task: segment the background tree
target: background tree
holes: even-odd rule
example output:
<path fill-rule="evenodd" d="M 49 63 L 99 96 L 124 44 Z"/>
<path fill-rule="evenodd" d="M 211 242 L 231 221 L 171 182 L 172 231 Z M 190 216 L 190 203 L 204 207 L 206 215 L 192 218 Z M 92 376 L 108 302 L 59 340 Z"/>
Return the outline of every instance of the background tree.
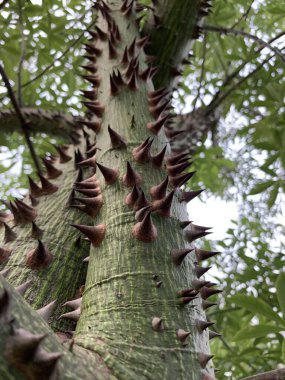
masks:
<path fill-rule="evenodd" d="M 159 72 L 153 77 L 156 88 L 165 85 L 176 88 L 173 95 L 176 112 L 184 112 L 169 124 L 174 131 L 187 129 L 173 140 L 172 149 L 187 148 L 194 156 L 193 166 L 199 171 L 191 180 L 191 189 L 207 188 L 207 197 L 210 191 L 226 199 L 235 199 L 242 205 L 240 219 L 228 233 L 226 240 L 217 243 L 223 251 L 219 262 L 227 276 L 223 281 L 227 295 L 242 291 L 243 295 L 220 301 L 223 309 L 210 312 L 217 317 L 217 329 L 222 330 L 225 339 L 213 343 L 217 356 L 214 363 L 221 371 L 221 377 L 236 378 L 274 368 L 281 362 L 282 321 L 276 312 L 281 310 L 274 292 L 276 279 L 283 265 L 282 245 L 273 240 L 276 231 L 281 229 L 275 216 L 280 210 L 277 202 L 284 187 L 284 156 L 283 97 L 282 20 L 282 7 L 276 2 L 223 2 L 216 0 L 204 26 L 195 29 L 194 36 L 199 38 L 193 46 L 194 57 L 186 58 L 189 51 L 189 36 L 181 19 L 170 32 L 157 17 L 153 17 L 149 2 L 140 10 L 145 15 L 141 22 L 141 29 L 152 37 L 152 42 L 146 49 L 149 55 L 158 54 Z M 73 141 L 78 138 L 73 117 L 66 116 L 63 111 L 76 115 L 82 114 L 78 89 L 81 85 L 79 65 L 83 64 L 80 47 L 84 37 L 84 29 L 92 24 L 90 7 L 70 1 L 66 6 L 60 2 L 46 2 L 40 7 L 19 2 L 7 4 L 2 15 L 3 62 L 8 78 L 15 83 L 14 90 L 31 128 L 53 136 L 54 141 L 39 133 L 31 140 L 38 155 L 55 152 L 50 143 L 66 142 L 73 125 Z M 18 132 L 19 123 L 14 111 L 8 110 L 9 98 L 4 95 L 1 116 L 2 130 L 17 131 L 12 134 L 1 134 L 4 158 L 3 199 L 10 195 L 18 196 L 27 183 L 25 174 L 32 173 L 30 155 L 24 149 Z M 71 290 L 69 280 L 56 291 L 62 295 L 57 305 L 66 301 L 69 294 L 75 292 L 76 284 L 84 279 L 84 273 L 77 272 L 78 282 L 74 280 Z M 171 24 L 178 16 L 169 17 L 172 1 L 165 4 L 158 2 L 155 14 Z M 246 297 L 247 292 L 271 304 L 266 310 L 254 300 L 256 308 L 252 309 L 252 299 Z M 27 291 L 26 297 L 33 299 L 35 307 L 41 307 L 44 299 L 31 297 Z M 232 337 L 242 326 L 248 329 L 233 342 Z M 280 275 L 277 288 L 282 295 L 284 284 Z M 68 325 L 53 321 L 53 327 L 66 329 Z M 252 194 L 261 193 L 261 198 L 255 203 L 255 197 L 248 197 L 251 188 Z M 20 162 L 24 170 L 17 169 L 17 177 L 11 175 Z M 79 266 L 82 258 L 79 254 L 73 267 Z M 265 353 L 268 359 L 266 369 L 262 360 Z M 73 259 L 73 246 L 66 261 Z M 212 249 L 205 241 L 200 247 Z M 262 326 L 251 328 L 251 322 Z M 51 208 L 46 220 L 54 213 Z M 189 3 L 185 2 L 185 9 L 189 11 Z M 183 71 L 182 81 L 177 75 Z M 49 207 L 50 199 L 42 209 Z M 83 246 L 81 251 L 86 252 L 87 246 Z M 70 229 L 65 235 L 70 239 Z M 193 108 L 189 114 L 189 102 Z M 206 199 L 205 191 L 200 197 Z"/>

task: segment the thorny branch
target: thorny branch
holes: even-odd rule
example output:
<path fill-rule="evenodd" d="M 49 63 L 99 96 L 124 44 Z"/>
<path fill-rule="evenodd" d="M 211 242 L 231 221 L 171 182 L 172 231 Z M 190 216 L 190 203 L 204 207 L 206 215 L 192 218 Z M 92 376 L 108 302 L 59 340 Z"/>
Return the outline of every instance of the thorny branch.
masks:
<path fill-rule="evenodd" d="M 38 159 L 31 141 L 28 129 L 28 124 L 23 115 L 21 111 L 21 109 L 18 103 L 9 81 L 9 80 L 4 69 L 2 65 L 0 63 L 0 74 L 6 87 L 13 106 L 17 115 L 19 119 L 22 130 L 28 146 L 32 158 L 34 162 L 36 168 L 39 174 L 40 173 L 41 175 L 41 168 Z"/>
<path fill-rule="evenodd" d="M 266 47 L 272 51 L 285 63 L 285 57 L 282 53 L 278 48 L 273 46 L 268 42 L 267 42 L 260 38 L 252 34 L 239 30 L 228 28 L 218 26 L 206 25 L 200 27 L 200 30 L 205 32 L 212 31 L 212 32 L 216 32 L 228 35 L 228 34 L 232 34 L 236 36 L 243 36 L 251 39 L 258 43 L 260 45 L 264 47 Z"/>

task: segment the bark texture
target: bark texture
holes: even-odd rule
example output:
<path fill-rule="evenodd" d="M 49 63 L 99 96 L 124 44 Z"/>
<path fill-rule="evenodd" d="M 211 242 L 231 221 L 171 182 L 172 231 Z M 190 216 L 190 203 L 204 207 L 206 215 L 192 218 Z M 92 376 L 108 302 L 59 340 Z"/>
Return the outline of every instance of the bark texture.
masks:
<path fill-rule="evenodd" d="M 84 155 L 77 163 L 83 158 L 93 142 L 98 149 L 90 169 L 83 164 L 83 180 L 96 173 L 96 177 L 99 181 L 104 203 L 97 216 L 93 218 L 78 210 L 67 208 L 66 204 L 79 172 L 73 160 L 57 166 L 64 173 L 52 182 L 60 188 L 51 195 L 40 197 L 36 222 L 44 230 L 43 241 L 54 256 L 50 265 L 39 270 L 29 269 L 26 264 L 27 253 L 36 246 L 36 240 L 30 237 L 30 225 L 16 226 L 17 239 L 4 245 L 13 250 L 8 260 L 2 267 L 9 270 L 8 278 L 14 286 L 31 279 L 33 284 L 26 293 L 26 297 L 36 309 L 51 300 L 57 299 L 58 306 L 50 319 L 54 328 L 68 327 L 57 322 L 61 304 L 73 297 L 84 276 L 83 261 L 89 243 L 84 240 L 78 241 L 79 231 L 70 224 L 94 226 L 106 224 L 106 232 L 102 242 L 94 241 L 91 246 L 86 283 L 81 308 L 81 312 L 74 338 L 75 345 L 102 357 L 111 374 L 122 380 L 137 379 L 182 379 L 197 380 L 206 379 L 205 372 L 211 374 L 213 370 L 209 355 L 209 336 L 207 328 L 202 330 L 196 320 L 206 320 L 200 295 L 187 304 L 179 292 L 193 288 L 197 277 L 195 264 L 197 259 L 193 250 L 179 266 L 174 264 L 171 251 L 175 249 L 193 248 L 194 232 L 190 226 L 183 230 L 180 222 L 187 219 L 185 204 L 179 201 L 181 191 L 178 184 L 168 187 L 168 194 L 174 191 L 170 217 L 165 217 L 153 210 L 151 217 L 157 231 L 157 237 L 148 242 L 139 241 L 134 235 L 135 210 L 126 205 L 125 200 L 131 189 L 123 185 L 123 176 L 126 172 L 128 160 L 142 179 L 141 186 L 151 204 L 150 188 L 162 182 L 167 174 L 165 160 L 161 169 L 155 168 L 151 157 L 147 155 L 142 164 L 134 159 L 133 150 L 148 138 L 153 138 L 151 149 L 152 157 L 166 146 L 170 156 L 169 144 L 162 128 L 158 135 L 153 135 L 147 127 L 148 122 L 153 122 L 155 113 L 148 104 L 148 93 L 154 89 L 150 78 L 143 80 L 139 76 L 146 67 L 144 50 L 137 48 L 134 38 L 139 38 L 133 1 L 109 0 L 105 2 L 98 1 L 96 7 L 99 13 L 98 24 L 101 32 L 95 30 L 88 50 L 95 53 L 96 78 L 85 78 L 92 81 L 96 102 L 86 104 L 95 115 L 87 121 L 103 125 L 96 133 L 87 129 L 79 146 Z M 112 148 L 108 126 L 123 137 L 128 146 Z M 125 82 L 118 89 L 110 87 L 110 75 L 119 69 Z M 127 66 L 121 62 L 126 46 L 128 50 L 129 61 L 134 60 L 131 75 L 127 75 Z M 170 17 L 180 17 L 184 7 L 172 9 L 170 0 L 165 5 Z M 189 5 L 193 12 L 187 21 L 193 26 L 195 22 L 199 4 L 195 1 Z M 81 194 L 77 193 L 71 197 L 71 204 L 76 205 Z M 70 147 L 68 154 L 73 156 L 77 147 Z M 111 179 L 110 174 L 103 166 L 115 170 Z M 158 114 L 165 112 L 165 107 Z M 185 339 L 180 336 L 186 333 Z M 89 240 L 95 237 L 89 235 Z"/>

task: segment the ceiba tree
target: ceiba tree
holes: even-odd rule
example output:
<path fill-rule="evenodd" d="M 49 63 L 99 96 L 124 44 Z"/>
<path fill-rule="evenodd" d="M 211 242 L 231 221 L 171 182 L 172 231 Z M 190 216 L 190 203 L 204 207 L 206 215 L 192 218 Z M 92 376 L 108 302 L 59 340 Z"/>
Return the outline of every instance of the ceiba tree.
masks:
<path fill-rule="evenodd" d="M 83 45 L 85 61 L 83 77 L 91 87 L 82 91 L 87 109 L 84 119 L 42 113 L 40 118 L 37 110 L 21 109 L 13 93 L 3 67 L 1 73 L 16 112 L 6 111 L 6 120 L 17 116 L 36 166 L 39 182 L 29 178 L 30 190 L 25 199 L 6 202 L 7 212 L 0 212 L 3 242 L 0 250 L 1 276 L 0 315 L 1 326 L 0 337 L 0 374 L 3 379 L 171 379 L 214 380 L 214 372 L 208 340 L 220 335 L 208 328 L 212 325 L 204 311 L 215 304 L 209 297 L 219 292 L 214 283 L 204 280 L 203 275 L 210 269 L 201 263 L 218 253 L 198 249 L 193 242 L 209 233 L 209 228 L 196 225 L 187 219 L 186 204 L 202 191 L 185 189 L 185 185 L 195 173 L 190 171 L 191 158 L 187 150 L 171 150 L 171 144 L 180 133 L 173 124 L 174 114 L 170 104 L 172 91 L 177 82 L 183 62 L 187 60 L 192 38 L 198 37 L 200 24 L 211 8 L 208 0 L 179 1 L 175 0 L 153 1 L 152 5 L 141 5 L 133 0 L 98 0 L 94 5 L 94 26 L 88 30 L 89 40 Z M 58 155 L 49 154 L 40 162 L 29 135 L 41 119 L 46 134 L 49 124 L 51 133 L 69 137 L 73 143 L 55 146 Z M 145 21 L 140 23 L 142 13 Z"/>

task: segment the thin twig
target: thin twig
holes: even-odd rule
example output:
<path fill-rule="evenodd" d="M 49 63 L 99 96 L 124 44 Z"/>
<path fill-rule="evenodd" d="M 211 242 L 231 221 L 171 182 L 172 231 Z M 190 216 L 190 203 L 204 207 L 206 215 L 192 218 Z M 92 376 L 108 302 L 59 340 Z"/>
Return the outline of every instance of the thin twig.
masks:
<path fill-rule="evenodd" d="M 232 80 L 236 78 L 239 74 L 240 72 L 256 55 L 258 53 L 264 49 L 264 47 L 260 47 L 259 49 L 254 52 L 255 53 L 253 57 L 248 60 L 241 63 L 231 74 L 227 76 L 223 83 L 213 97 L 210 103 L 207 108 L 211 110 L 212 111 L 215 107 L 216 109 L 216 103 L 219 99 L 223 89 L 225 87 L 232 82 Z M 274 42 L 281 37 L 285 35 L 285 31 L 283 31 L 279 33 L 274 37 L 273 37 L 269 40 L 269 44 Z M 268 59 L 266 59 L 262 62 L 266 63 Z M 232 90 L 228 92 L 227 91 L 227 95 L 234 89 L 233 87 Z M 271 55 L 270 59 L 274 57 L 275 56 Z M 224 100 L 226 97 L 222 95 Z M 244 81 L 242 80 L 241 84 Z M 220 104 L 220 102 L 217 103 Z"/>
<path fill-rule="evenodd" d="M 232 34 L 236 36 L 243 36 L 247 38 L 249 38 L 253 40 L 259 44 L 264 47 L 266 47 L 272 51 L 285 63 L 285 57 L 279 49 L 273 46 L 268 42 L 267 42 L 260 38 L 252 34 L 239 30 L 228 28 L 218 26 L 206 25 L 207 26 L 202 26 L 199 28 L 203 31 L 207 32 L 209 31 L 216 32 L 224 34 Z"/>
<path fill-rule="evenodd" d="M 204 77 L 205 68 L 206 52 L 207 38 L 205 34 L 203 44 L 202 60 L 203 58 L 201 69 L 201 71 L 199 85 L 197 94 L 193 102 L 193 111 L 195 111 L 197 102 L 200 97 L 200 93 L 202 86 L 202 84 Z"/>
<path fill-rule="evenodd" d="M 252 0 L 248 8 L 247 9 L 240 17 L 231 27 L 231 29 L 234 29 L 242 20 L 246 20 L 251 10 L 253 4 L 255 0 Z"/>
<path fill-rule="evenodd" d="M 28 124 L 25 119 L 22 113 L 14 93 L 11 86 L 9 82 L 9 80 L 4 69 L 2 65 L 0 63 L 0 73 L 1 75 L 8 92 L 9 97 L 10 97 L 12 104 L 19 119 L 22 130 L 27 144 L 30 151 L 31 156 L 33 160 L 38 173 L 42 173 L 40 165 L 32 143 L 30 137 L 28 130 Z"/>
<path fill-rule="evenodd" d="M 84 36 L 85 30 L 78 36 L 78 38 L 73 41 L 67 48 L 67 49 L 63 51 L 61 55 L 54 61 L 50 64 L 42 71 L 34 77 L 22 85 L 22 87 L 25 87 L 29 85 L 41 77 L 48 71 L 55 66 L 55 63 L 60 61 L 63 57 L 69 53 L 70 53 L 70 49 L 72 49 L 81 39 Z M 88 25 L 87 29 L 88 29 L 94 25 L 96 21 L 94 21 Z"/>
<path fill-rule="evenodd" d="M 22 69 L 25 58 L 26 52 L 26 41 L 24 33 L 23 17 L 22 10 L 22 1 L 18 0 L 19 10 L 19 27 L 21 35 L 21 44 L 20 48 L 21 52 L 20 58 L 17 70 L 17 88 L 18 102 L 20 107 L 22 107 L 23 106 L 22 101 L 22 73 Z"/>
<path fill-rule="evenodd" d="M 1 4 L 0 5 L 0 10 L 4 8 L 4 7 L 8 2 L 10 0 L 3 0 Z"/>
<path fill-rule="evenodd" d="M 215 109 L 226 99 L 229 94 L 243 83 L 258 72 L 263 66 L 266 63 L 272 58 L 275 56 L 271 55 L 265 59 L 260 63 L 256 66 L 256 68 L 247 75 L 243 77 L 241 77 L 239 81 L 238 81 L 234 84 L 218 98 L 216 102 L 211 102 L 207 107 L 207 115 L 208 115 Z"/>

